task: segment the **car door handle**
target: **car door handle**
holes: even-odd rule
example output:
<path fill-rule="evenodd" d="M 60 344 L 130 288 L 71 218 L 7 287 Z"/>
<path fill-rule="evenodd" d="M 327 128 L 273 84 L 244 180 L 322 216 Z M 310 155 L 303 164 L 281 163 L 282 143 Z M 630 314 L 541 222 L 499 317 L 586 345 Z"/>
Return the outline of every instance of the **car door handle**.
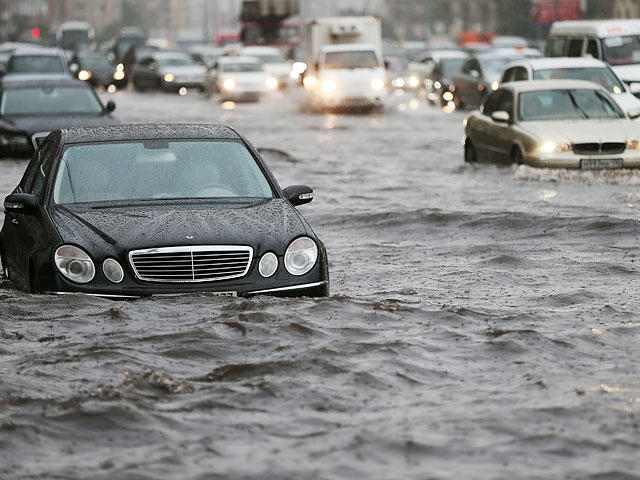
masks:
<path fill-rule="evenodd" d="M 12 219 L 11 221 L 14 225 L 18 225 L 19 223 L 18 219 L 16 218 Z"/>

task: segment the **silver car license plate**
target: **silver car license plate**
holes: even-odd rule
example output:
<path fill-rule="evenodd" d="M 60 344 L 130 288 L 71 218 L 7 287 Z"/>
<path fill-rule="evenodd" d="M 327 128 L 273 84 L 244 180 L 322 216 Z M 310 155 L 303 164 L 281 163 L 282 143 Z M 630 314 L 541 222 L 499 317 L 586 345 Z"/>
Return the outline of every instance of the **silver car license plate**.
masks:
<path fill-rule="evenodd" d="M 594 158 L 587 159 L 581 159 L 581 168 L 587 170 L 612 169 L 619 169 L 623 167 L 623 162 L 622 158 L 608 158 L 604 159 Z"/>

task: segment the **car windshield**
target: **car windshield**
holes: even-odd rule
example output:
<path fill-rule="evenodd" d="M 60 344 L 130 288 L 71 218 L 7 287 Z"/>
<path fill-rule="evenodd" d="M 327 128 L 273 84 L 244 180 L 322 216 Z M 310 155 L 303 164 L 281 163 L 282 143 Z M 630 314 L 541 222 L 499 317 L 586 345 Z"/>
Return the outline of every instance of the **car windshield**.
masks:
<path fill-rule="evenodd" d="M 197 64 L 190 56 L 186 55 L 184 56 L 168 56 L 164 57 L 162 56 L 158 57 L 158 64 L 162 66 L 181 66 L 192 65 Z"/>
<path fill-rule="evenodd" d="M 264 70 L 262 64 L 255 62 L 238 62 L 236 63 L 230 63 L 222 64 L 222 72 L 259 72 Z"/>
<path fill-rule="evenodd" d="M 441 72 L 443 76 L 448 77 L 459 72 L 465 60 L 464 58 L 451 58 L 449 59 L 443 59 L 441 62 Z"/>
<path fill-rule="evenodd" d="M 360 51 L 327 52 L 325 58 L 325 69 L 345 69 L 368 68 L 376 68 L 380 66 L 378 59 L 374 51 L 368 50 L 364 50 Z"/>
<path fill-rule="evenodd" d="M 273 192 L 270 185 L 255 159 L 243 143 L 229 140 L 176 140 L 168 141 L 157 140 L 141 142 L 95 143 L 68 146 L 64 152 L 55 178 L 53 200 L 58 204 L 97 202 L 198 198 L 273 198 Z"/>
<path fill-rule="evenodd" d="M 512 57 L 497 57 L 493 58 L 489 57 L 484 59 L 483 65 L 487 73 L 487 77 L 499 77 L 502 72 L 507 64 L 517 59 L 518 58 Z"/>
<path fill-rule="evenodd" d="M 102 68 L 107 69 L 112 68 L 112 65 L 106 57 L 98 56 L 88 56 L 84 57 L 81 57 L 80 60 L 82 67 L 92 69 L 98 68 Z"/>
<path fill-rule="evenodd" d="M 616 65 L 635 64 L 640 63 L 640 36 L 636 35 L 624 36 L 608 37 L 603 40 L 603 60 L 612 65 Z"/>
<path fill-rule="evenodd" d="M 64 73 L 65 71 L 61 58 L 55 55 L 26 55 L 14 56 L 10 58 L 8 63 L 7 72 L 14 73 Z"/>
<path fill-rule="evenodd" d="M 533 78 L 537 80 L 544 79 L 574 79 L 591 81 L 602 86 L 611 93 L 619 94 L 625 91 L 625 89 L 621 82 L 612 71 L 605 67 L 586 67 L 578 68 L 569 67 L 565 68 L 540 69 L 533 72 Z"/>
<path fill-rule="evenodd" d="M 103 112 L 103 107 L 98 98 L 90 88 L 83 86 L 64 87 L 60 86 L 47 86 L 45 87 L 36 87 L 8 89 L 3 92 L 0 102 L 0 114 L 7 116 L 17 115 L 64 114 L 99 114 Z"/>
<path fill-rule="evenodd" d="M 624 118 L 623 114 L 615 104 L 601 92 L 591 89 L 573 89 L 569 90 L 551 90 L 524 92 L 519 95 L 518 110 L 518 116 L 521 121 L 595 119 L 607 119 Z"/>

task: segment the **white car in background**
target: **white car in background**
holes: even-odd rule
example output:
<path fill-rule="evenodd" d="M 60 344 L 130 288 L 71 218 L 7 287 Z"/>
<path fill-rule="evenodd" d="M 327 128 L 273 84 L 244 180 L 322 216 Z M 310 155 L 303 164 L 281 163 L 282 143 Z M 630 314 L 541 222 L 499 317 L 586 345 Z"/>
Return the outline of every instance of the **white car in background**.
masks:
<path fill-rule="evenodd" d="M 627 113 L 632 110 L 640 110 L 640 100 L 618 76 L 610 66 L 604 62 L 590 57 L 544 57 L 546 58 L 525 59 L 512 63 L 505 68 L 501 78 L 501 83 L 530 80 L 561 79 L 572 79 L 592 81 L 604 87 L 623 110 Z"/>
<path fill-rule="evenodd" d="M 266 72 L 275 78 L 278 82 L 278 88 L 287 88 L 292 79 L 292 62 L 286 59 L 280 49 L 276 47 L 262 46 L 247 46 L 240 50 L 239 54 L 243 56 L 249 56 L 256 57 L 264 64 Z"/>
<path fill-rule="evenodd" d="M 257 57 L 243 56 L 221 56 L 207 73 L 206 92 L 210 95 L 216 93 L 220 95 L 220 101 L 259 101 L 263 95 L 270 91 L 275 90 L 278 86 L 277 80 L 266 71 L 263 63 Z"/>

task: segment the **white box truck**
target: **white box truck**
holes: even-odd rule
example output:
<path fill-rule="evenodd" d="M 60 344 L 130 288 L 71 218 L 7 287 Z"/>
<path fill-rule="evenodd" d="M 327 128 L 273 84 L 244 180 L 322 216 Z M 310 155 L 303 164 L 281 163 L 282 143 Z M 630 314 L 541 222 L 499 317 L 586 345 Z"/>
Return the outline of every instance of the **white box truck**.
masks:
<path fill-rule="evenodd" d="M 323 17 L 305 23 L 305 43 L 307 59 L 307 70 L 304 75 L 303 84 L 308 94 L 311 107 L 315 109 L 379 109 L 383 107 L 388 95 L 386 70 L 382 55 L 382 42 L 380 21 L 373 17 Z"/>

